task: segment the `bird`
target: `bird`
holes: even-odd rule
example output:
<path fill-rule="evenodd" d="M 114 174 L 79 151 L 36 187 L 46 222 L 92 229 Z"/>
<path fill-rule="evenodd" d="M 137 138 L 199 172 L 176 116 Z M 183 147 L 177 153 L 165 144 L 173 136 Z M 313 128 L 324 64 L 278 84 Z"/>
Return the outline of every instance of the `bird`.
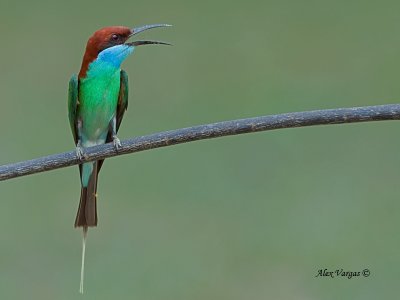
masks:
<path fill-rule="evenodd" d="M 85 148 L 112 142 L 117 152 L 122 146 L 117 134 L 125 112 L 128 106 L 128 75 L 120 66 L 130 54 L 131 55 L 138 46 L 155 44 L 166 45 L 172 45 L 162 41 L 141 40 L 129 42 L 130 38 L 146 30 L 162 27 L 169 27 L 169 24 L 152 24 L 132 28 L 121 26 L 112 26 L 99 29 L 88 39 L 79 74 L 73 74 L 69 82 L 68 97 L 68 117 L 76 148 L 76 153 L 79 160 L 85 157 Z M 79 165 L 81 188 L 80 200 L 74 226 L 83 228 L 83 239 L 81 273 L 80 292 L 83 293 L 83 281 L 86 240 L 88 228 L 97 226 L 98 221 L 97 212 L 97 178 L 103 164 L 104 159 L 92 162 L 86 162 Z"/>

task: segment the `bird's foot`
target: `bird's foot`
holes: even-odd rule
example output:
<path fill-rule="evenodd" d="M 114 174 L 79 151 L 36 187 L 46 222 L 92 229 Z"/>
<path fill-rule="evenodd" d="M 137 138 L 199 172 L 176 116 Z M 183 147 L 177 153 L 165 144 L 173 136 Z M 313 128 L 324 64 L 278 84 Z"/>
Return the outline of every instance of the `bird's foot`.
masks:
<path fill-rule="evenodd" d="M 79 160 L 81 160 L 86 157 L 86 155 L 83 150 L 83 148 L 81 144 L 81 142 L 77 142 L 79 143 L 76 146 L 76 154 Z"/>
<path fill-rule="evenodd" d="M 114 148 L 118 151 L 122 146 L 120 139 L 115 135 L 113 137 L 113 142 Z"/>

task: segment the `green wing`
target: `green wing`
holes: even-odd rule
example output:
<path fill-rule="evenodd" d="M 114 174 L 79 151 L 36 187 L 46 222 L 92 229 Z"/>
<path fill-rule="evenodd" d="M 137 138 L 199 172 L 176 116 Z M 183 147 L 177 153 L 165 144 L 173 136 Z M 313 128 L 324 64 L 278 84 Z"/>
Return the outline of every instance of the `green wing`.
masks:
<path fill-rule="evenodd" d="M 118 131 L 121 123 L 125 112 L 127 110 L 128 104 L 128 95 L 129 91 L 128 82 L 128 77 L 127 73 L 123 70 L 121 70 L 120 79 L 120 90 L 117 107 L 116 116 L 116 125 L 117 133 Z"/>
<path fill-rule="evenodd" d="M 77 115 L 77 111 L 79 103 L 78 96 L 78 77 L 75 73 L 71 78 L 69 82 L 68 103 L 68 114 L 70 125 L 75 142 L 76 145 L 77 143 L 77 132 L 76 125 Z"/>

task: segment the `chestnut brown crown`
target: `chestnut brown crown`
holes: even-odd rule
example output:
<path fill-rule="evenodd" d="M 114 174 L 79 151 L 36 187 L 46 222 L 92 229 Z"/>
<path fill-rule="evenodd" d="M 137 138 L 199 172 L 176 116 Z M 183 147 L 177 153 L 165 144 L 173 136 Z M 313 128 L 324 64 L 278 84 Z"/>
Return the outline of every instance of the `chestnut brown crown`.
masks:
<path fill-rule="evenodd" d="M 157 41 L 138 41 L 127 43 L 126 42 L 131 36 L 150 29 L 161 27 L 167 27 L 172 26 L 167 24 L 153 24 L 151 25 L 145 25 L 131 29 L 127 27 L 121 26 L 115 26 L 105 27 L 98 30 L 90 37 L 87 43 L 86 50 L 82 62 L 81 68 L 79 74 L 79 78 L 85 77 L 90 63 L 94 61 L 97 57 L 100 52 L 110 47 L 118 45 L 125 44 L 129 46 L 133 46 L 146 45 L 156 44 L 171 45 L 168 43 Z"/>
<path fill-rule="evenodd" d="M 113 46 L 125 43 L 129 38 L 133 34 L 130 28 L 122 26 L 112 26 L 110 27 L 105 27 L 98 30 L 90 37 L 87 43 L 86 49 L 79 74 L 79 78 L 85 77 L 88 69 L 89 64 L 96 59 L 99 53 L 105 49 Z"/>

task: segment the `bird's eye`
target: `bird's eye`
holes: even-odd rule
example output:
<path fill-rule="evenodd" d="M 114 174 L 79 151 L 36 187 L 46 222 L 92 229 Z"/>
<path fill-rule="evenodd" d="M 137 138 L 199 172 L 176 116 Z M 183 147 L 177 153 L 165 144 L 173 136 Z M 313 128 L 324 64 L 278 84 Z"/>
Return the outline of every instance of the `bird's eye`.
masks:
<path fill-rule="evenodd" d="M 119 38 L 120 37 L 116 34 L 112 34 L 111 39 L 115 41 L 117 41 Z"/>

